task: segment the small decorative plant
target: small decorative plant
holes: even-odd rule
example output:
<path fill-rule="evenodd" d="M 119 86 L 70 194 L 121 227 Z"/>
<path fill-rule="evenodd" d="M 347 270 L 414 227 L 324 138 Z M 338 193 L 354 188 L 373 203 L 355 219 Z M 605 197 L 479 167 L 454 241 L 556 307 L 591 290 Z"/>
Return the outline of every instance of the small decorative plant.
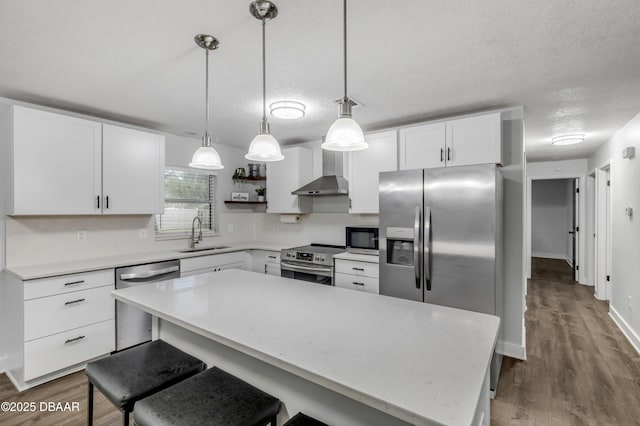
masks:
<path fill-rule="evenodd" d="M 266 194 L 266 188 L 261 186 L 259 188 L 255 189 L 255 191 L 259 197 L 264 197 Z"/>

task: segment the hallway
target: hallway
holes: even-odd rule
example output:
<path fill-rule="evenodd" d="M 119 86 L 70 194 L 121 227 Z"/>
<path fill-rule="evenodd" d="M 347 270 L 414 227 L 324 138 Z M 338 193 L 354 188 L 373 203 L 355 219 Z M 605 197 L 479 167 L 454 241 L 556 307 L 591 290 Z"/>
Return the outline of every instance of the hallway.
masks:
<path fill-rule="evenodd" d="M 640 425 L 640 357 L 608 315 L 608 303 L 596 300 L 593 295 L 594 288 L 577 284 L 572 279 L 572 270 L 564 260 L 534 258 L 532 262 L 532 277 L 528 285 L 526 321 L 527 335 L 527 362 L 506 358 L 503 366 L 496 399 L 491 402 L 491 425 Z"/>

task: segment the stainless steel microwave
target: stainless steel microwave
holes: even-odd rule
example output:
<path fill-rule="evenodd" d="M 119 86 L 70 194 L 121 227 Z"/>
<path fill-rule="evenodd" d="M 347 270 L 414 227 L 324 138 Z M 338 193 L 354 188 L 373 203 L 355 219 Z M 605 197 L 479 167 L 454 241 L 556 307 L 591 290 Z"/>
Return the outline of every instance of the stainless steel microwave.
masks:
<path fill-rule="evenodd" d="M 346 235 L 345 239 L 346 245 L 346 251 L 352 253 L 366 254 L 375 255 L 379 255 L 378 234 L 378 227 L 364 226 L 348 226 L 346 229 Z"/>

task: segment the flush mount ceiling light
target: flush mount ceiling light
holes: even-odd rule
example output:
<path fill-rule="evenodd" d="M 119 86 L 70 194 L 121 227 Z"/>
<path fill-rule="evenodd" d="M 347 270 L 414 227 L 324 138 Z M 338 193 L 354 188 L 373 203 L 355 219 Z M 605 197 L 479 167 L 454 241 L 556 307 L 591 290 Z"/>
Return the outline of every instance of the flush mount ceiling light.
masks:
<path fill-rule="evenodd" d="M 250 11 L 253 16 L 262 21 L 262 61 L 263 105 L 263 113 L 258 135 L 251 142 L 248 153 L 245 156 L 246 159 L 254 161 L 267 162 L 279 161 L 284 159 L 277 141 L 270 133 L 270 128 L 266 116 L 266 65 L 265 28 L 267 19 L 274 19 L 278 13 L 277 7 L 271 1 L 255 1 L 250 4 Z"/>
<path fill-rule="evenodd" d="M 281 101 L 274 102 L 270 104 L 270 114 L 278 118 L 287 119 L 295 119 L 303 117 L 305 115 L 306 107 L 304 104 L 296 101 L 285 100 Z"/>
<path fill-rule="evenodd" d="M 221 162 L 221 158 L 217 152 L 212 146 L 212 139 L 209 130 L 209 66 L 209 51 L 217 49 L 219 45 L 218 40 L 213 36 L 202 34 L 198 34 L 194 39 L 197 45 L 205 50 L 206 54 L 206 73 L 205 96 L 206 102 L 205 125 L 205 132 L 202 139 L 202 146 L 195 152 L 189 165 L 192 168 L 216 170 L 223 169 L 224 167 Z"/>
<path fill-rule="evenodd" d="M 335 151 L 356 151 L 368 148 L 361 128 L 352 117 L 352 107 L 356 105 L 354 101 L 348 97 L 347 90 L 347 0 L 343 0 L 343 50 L 344 72 L 344 95 L 342 99 L 338 101 L 340 106 L 339 113 L 339 117 L 328 130 L 325 141 L 321 146 L 323 149 Z"/>
<path fill-rule="evenodd" d="M 552 144 L 557 145 L 571 145 L 580 143 L 584 141 L 584 134 L 572 134 L 566 135 L 559 136 L 552 138 Z"/>

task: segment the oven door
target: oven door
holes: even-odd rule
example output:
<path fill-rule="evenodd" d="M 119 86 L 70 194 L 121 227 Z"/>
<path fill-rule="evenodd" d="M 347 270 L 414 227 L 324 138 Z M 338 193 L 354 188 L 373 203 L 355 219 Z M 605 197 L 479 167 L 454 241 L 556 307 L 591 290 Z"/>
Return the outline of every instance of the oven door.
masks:
<path fill-rule="evenodd" d="M 333 268 L 322 266 L 302 265 L 281 261 L 281 277 L 289 278 L 327 285 L 333 285 Z"/>

